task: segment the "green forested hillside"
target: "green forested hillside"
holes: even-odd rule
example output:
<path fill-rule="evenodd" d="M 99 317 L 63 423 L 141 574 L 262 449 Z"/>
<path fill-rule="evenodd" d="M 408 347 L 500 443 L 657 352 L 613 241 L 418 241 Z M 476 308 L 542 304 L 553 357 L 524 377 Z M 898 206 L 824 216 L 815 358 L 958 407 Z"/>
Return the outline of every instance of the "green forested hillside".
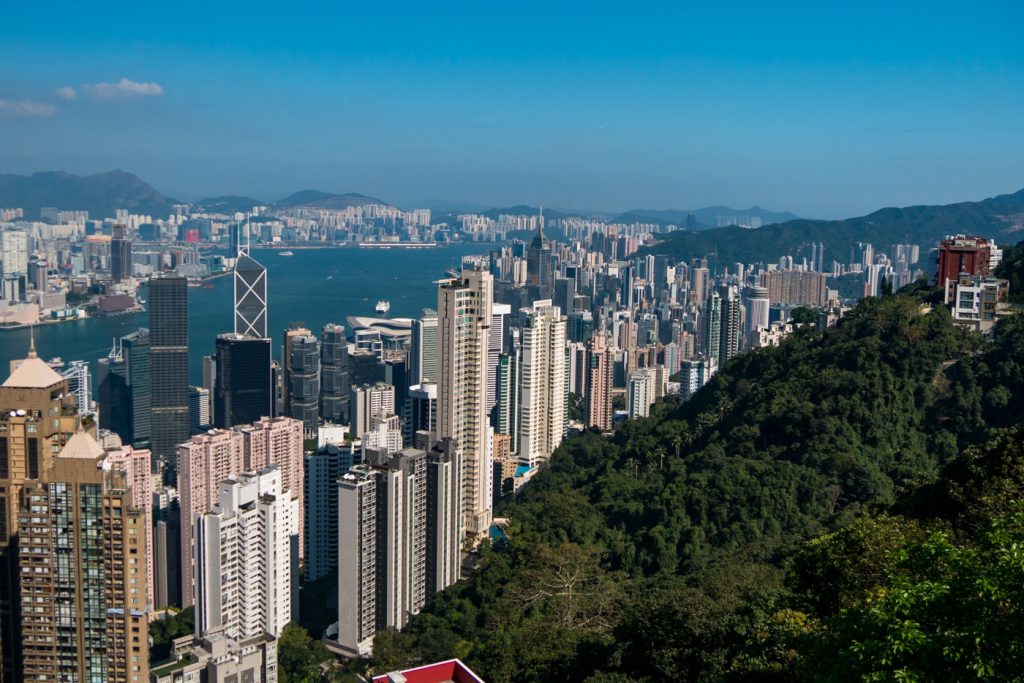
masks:
<path fill-rule="evenodd" d="M 927 310 L 916 297 L 900 295 L 866 300 L 834 329 L 822 334 L 805 329 L 775 349 L 760 350 L 732 361 L 692 401 L 659 403 L 652 418 L 627 423 L 612 439 L 589 433 L 567 440 L 541 474 L 497 514 L 511 518 L 508 545 L 483 552 L 477 575 L 436 597 L 404 632 L 378 635 L 372 669 L 386 670 L 407 662 L 460 656 L 488 681 L 814 680 L 833 675 L 833 661 L 816 653 L 839 648 L 855 659 L 857 638 L 890 627 L 900 605 L 873 621 L 867 591 L 918 580 L 946 566 L 904 563 L 902 556 L 931 552 L 929 531 L 951 527 L 931 512 L 951 490 L 938 475 L 965 448 L 988 442 L 1024 415 L 1024 317 L 1002 323 L 992 343 L 953 327 L 945 309 Z M 977 555 L 956 557 L 964 566 L 956 581 L 966 581 L 997 550 L 979 526 Z M 919 521 L 894 523 L 876 514 L 913 499 Z M 811 539 L 826 549 L 848 537 L 862 545 L 862 552 L 814 555 Z M 839 587 L 827 583 L 841 569 L 851 575 Z"/>

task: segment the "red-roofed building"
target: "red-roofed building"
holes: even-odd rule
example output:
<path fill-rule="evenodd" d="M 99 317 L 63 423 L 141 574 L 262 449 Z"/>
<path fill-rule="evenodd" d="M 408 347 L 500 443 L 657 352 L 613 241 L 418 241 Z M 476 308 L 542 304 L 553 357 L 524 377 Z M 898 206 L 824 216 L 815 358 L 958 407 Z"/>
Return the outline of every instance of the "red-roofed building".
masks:
<path fill-rule="evenodd" d="M 431 664 L 402 671 L 397 671 L 372 678 L 373 683 L 485 683 L 482 679 L 475 674 L 458 659 L 453 659 L 442 662 Z"/>

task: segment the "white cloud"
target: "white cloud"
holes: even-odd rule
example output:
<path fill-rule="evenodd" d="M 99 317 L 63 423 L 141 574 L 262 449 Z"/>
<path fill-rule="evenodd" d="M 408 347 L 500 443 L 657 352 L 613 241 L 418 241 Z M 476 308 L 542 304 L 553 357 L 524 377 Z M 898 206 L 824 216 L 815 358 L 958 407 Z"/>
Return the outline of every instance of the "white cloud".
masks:
<path fill-rule="evenodd" d="M 61 99 L 70 100 L 77 98 L 77 92 L 73 87 L 69 86 L 64 86 L 55 90 L 55 95 Z"/>
<path fill-rule="evenodd" d="M 101 99 L 123 99 L 150 96 L 159 96 L 164 94 L 164 89 L 160 84 L 153 82 L 138 82 L 123 78 L 117 83 L 102 82 L 93 84 L 84 84 L 83 89 L 92 96 Z"/>
<path fill-rule="evenodd" d="M 36 117 L 51 117 L 56 111 L 56 107 L 51 104 L 28 99 L 16 100 L 4 99 L 0 99 L 0 113 L 5 113 L 13 116 Z"/>

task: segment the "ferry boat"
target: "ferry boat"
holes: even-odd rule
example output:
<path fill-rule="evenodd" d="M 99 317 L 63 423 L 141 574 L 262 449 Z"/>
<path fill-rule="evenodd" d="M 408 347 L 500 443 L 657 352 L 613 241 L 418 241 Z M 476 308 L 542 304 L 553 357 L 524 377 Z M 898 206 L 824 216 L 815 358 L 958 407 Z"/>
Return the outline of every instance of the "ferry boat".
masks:
<path fill-rule="evenodd" d="M 293 252 L 289 250 L 285 250 L 280 252 L 280 256 L 294 256 Z"/>
<path fill-rule="evenodd" d="M 375 309 L 376 313 L 381 314 L 386 314 L 390 309 L 390 305 L 389 301 L 383 300 L 377 302 Z"/>

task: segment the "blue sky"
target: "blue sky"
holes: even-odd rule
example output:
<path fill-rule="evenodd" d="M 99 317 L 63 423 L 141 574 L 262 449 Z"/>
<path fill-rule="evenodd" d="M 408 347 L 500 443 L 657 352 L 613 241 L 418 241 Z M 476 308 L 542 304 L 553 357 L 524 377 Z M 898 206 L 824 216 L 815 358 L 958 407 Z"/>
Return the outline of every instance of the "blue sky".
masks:
<path fill-rule="evenodd" d="M 458 2 L 251 3 L 214 7 L 199 3 L 8 3 L 0 14 L 0 172 L 130 170 L 169 195 L 190 199 L 213 194 L 248 194 L 273 200 L 301 188 L 361 192 L 406 206 L 440 200 L 492 205 L 523 203 L 608 211 L 636 208 L 688 208 L 719 203 L 790 210 L 805 216 L 837 217 L 860 214 L 882 206 L 974 200 L 1024 187 L 1024 2 L 915 2 L 547 3 Z"/>

